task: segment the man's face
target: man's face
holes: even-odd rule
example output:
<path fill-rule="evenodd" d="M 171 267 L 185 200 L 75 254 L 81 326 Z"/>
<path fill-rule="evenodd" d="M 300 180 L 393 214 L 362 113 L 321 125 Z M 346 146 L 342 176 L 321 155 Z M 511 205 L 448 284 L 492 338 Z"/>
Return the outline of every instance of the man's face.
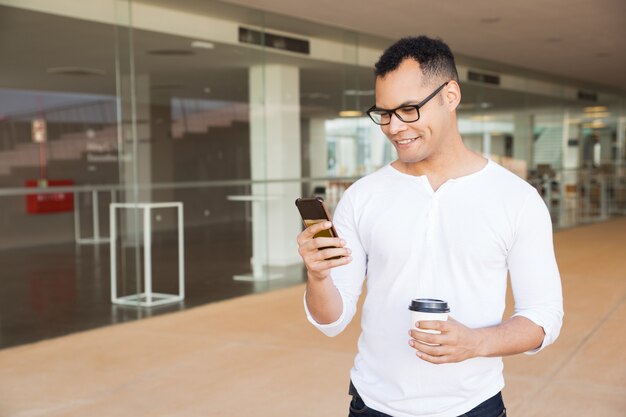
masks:
<path fill-rule="evenodd" d="M 399 159 L 405 163 L 413 163 L 426 160 L 438 150 L 441 143 L 442 129 L 445 124 L 447 109 L 443 106 L 441 96 L 445 91 L 445 87 L 438 95 L 427 102 L 423 107 L 419 109 L 420 117 L 418 121 L 407 123 L 400 120 L 393 114 L 389 124 L 381 126 L 382 131 L 396 148 Z M 376 108 L 392 109 L 402 105 L 419 103 L 436 89 L 438 85 L 424 85 L 422 72 L 419 63 L 411 59 L 405 59 L 396 70 L 388 73 L 383 78 L 379 77 L 376 80 Z"/>

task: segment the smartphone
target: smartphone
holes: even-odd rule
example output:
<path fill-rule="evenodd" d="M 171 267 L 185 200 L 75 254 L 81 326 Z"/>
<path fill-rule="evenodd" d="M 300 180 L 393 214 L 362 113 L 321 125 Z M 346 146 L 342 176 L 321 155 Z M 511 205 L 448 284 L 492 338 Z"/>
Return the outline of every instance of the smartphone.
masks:
<path fill-rule="evenodd" d="M 298 198 L 295 202 L 306 228 L 314 224 L 327 221 L 331 221 L 330 216 L 324 202 L 323 198 L 319 197 L 313 198 Z M 331 228 L 323 230 L 314 235 L 315 238 L 324 237 L 336 238 L 338 235 L 333 225 Z M 343 256 L 338 256 L 328 259 L 338 259 Z M 322 249 L 326 249 L 331 247 L 323 247 Z"/>

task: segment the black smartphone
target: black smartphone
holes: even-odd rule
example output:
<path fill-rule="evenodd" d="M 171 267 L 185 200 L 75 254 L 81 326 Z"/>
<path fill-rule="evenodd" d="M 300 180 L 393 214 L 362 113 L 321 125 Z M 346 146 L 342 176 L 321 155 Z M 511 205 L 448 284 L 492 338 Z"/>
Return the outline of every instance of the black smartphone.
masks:
<path fill-rule="evenodd" d="M 298 198 L 295 202 L 306 228 L 314 224 L 327 221 L 331 221 L 330 216 L 324 202 L 323 198 L 319 197 L 313 198 Z M 331 228 L 323 230 L 314 235 L 315 238 L 322 237 L 329 237 L 334 238 L 339 237 L 333 225 Z M 330 259 L 339 259 L 341 256 L 329 258 Z M 330 247 L 323 247 L 322 249 L 326 249 Z"/>

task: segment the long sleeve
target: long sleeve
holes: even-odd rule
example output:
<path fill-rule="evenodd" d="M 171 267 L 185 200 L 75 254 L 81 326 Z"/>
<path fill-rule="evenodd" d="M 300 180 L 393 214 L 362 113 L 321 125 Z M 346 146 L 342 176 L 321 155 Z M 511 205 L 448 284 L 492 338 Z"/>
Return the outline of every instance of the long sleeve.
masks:
<path fill-rule="evenodd" d="M 554 253 L 552 227 L 550 216 L 545 204 L 536 191 L 532 190 L 526 200 L 518 218 L 514 242 L 508 254 L 507 261 L 511 279 L 512 290 L 515 300 L 515 311 L 514 316 L 522 316 L 527 318 L 544 329 L 545 335 L 542 345 L 538 348 L 525 353 L 533 354 L 538 352 L 555 341 L 560 332 L 563 316 L 563 303 L 560 277 Z"/>
<path fill-rule="evenodd" d="M 352 250 L 352 260 L 349 264 L 331 269 L 331 278 L 341 297 L 343 305 L 341 316 L 334 322 L 327 324 L 318 324 L 311 315 L 306 302 L 306 293 L 304 299 L 304 307 L 308 320 L 321 331 L 328 336 L 332 337 L 341 333 L 354 317 L 366 272 L 367 256 L 359 238 L 354 207 L 350 199 L 350 190 L 347 190 L 336 208 L 333 218 L 333 223 L 339 236 L 346 241 L 346 246 Z"/>

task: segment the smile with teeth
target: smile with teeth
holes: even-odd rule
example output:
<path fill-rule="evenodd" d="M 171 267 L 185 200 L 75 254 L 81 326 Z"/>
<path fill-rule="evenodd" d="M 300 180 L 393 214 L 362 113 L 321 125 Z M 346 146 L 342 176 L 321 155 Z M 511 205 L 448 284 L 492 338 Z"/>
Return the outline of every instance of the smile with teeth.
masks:
<path fill-rule="evenodd" d="M 405 145 L 410 143 L 418 139 L 417 137 L 415 138 L 411 138 L 402 140 L 398 140 L 397 143 L 401 145 Z"/>

